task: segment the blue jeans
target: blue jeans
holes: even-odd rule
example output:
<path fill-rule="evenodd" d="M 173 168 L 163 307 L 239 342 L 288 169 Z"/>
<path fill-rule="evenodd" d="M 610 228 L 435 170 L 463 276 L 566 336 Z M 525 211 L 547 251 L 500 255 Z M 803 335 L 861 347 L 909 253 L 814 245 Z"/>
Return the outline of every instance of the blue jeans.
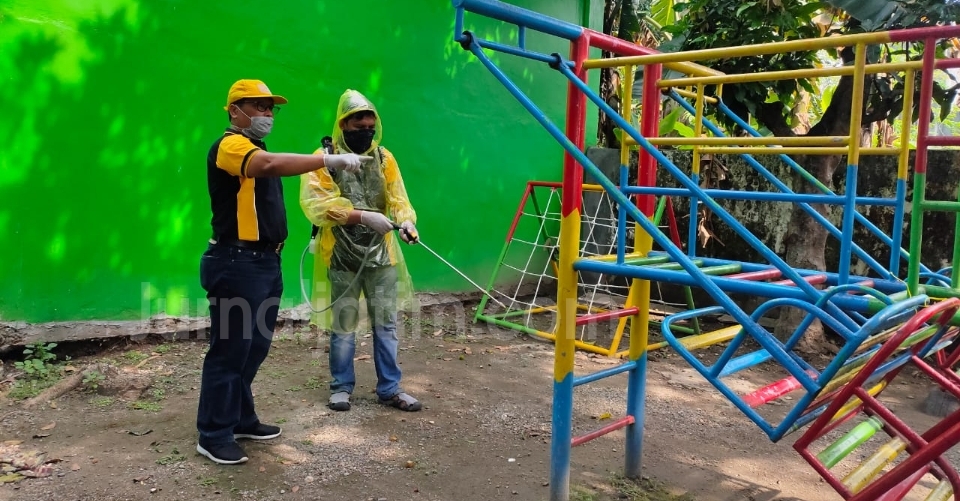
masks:
<path fill-rule="evenodd" d="M 197 421 L 200 438 L 205 444 L 218 445 L 233 442 L 235 430 L 251 429 L 259 422 L 255 409 L 251 387 L 252 382 L 269 351 L 277 318 L 283 287 L 279 255 L 272 251 L 261 252 L 230 246 L 210 245 L 201 258 L 200 269 L 201 285 L 207 292 L 211 322 L 209 348 L 203 363 Z"/>
<path fill-rule="evenodd" d="M 359 319 L 359 300 L 361 290 L 366 300 L 368 316 L 373 324 L 373 355 L 377 378 L 376 392 L 380 399 L 389 399 L 400 392 L 401 371 L 397 362 L 398 340 L 396 329 L 396 296 L 397 274 L 394 266 L 363 268 L 360 278 L 354 283 L 356 272 L 329 269 L 328 276 L 331 286 L 331 300 L 337 300 L 332 309 L 331 344 L 329 358 L 332 380 L 330 388 L 332 393 L 343 392 L 352 393 L 356 383 L 354 360 L 356 344 L 356 331 Z"/>

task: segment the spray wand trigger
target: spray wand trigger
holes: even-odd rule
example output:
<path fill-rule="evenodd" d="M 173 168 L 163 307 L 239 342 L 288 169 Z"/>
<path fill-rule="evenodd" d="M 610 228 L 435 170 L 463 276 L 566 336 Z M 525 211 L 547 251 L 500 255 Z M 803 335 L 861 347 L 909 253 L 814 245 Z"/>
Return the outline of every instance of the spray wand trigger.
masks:
<path fill-rule="evenodd" d="M 394 222 L 393 225 L 394 229 L 402 233 L 406 234 L 407 238 L 410 242 L 410 243 L 415 244 L 419 242 L 419 237 L 417 231 L 411 232 L 407 228 L 403 228 L 398 224 Z"/>

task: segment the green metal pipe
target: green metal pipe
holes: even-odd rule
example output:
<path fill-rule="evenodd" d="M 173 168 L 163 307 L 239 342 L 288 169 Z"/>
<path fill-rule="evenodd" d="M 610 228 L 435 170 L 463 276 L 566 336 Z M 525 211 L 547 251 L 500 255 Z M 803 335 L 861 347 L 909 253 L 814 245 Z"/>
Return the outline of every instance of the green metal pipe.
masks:
<path fill-rule="evenodd" d="M 907 287 L 911 295 L 917 295 L 919 288 L 920 256 L 922 240 L 923 216 L 923 208 L 925 204 L 925 187 L 926 177 L 925 173 L 916 172 L 914 178 L 914 189 L 913 198 L 911 202 L 912 210 L 910 228 L 910 244 L 908 266 Z"/>

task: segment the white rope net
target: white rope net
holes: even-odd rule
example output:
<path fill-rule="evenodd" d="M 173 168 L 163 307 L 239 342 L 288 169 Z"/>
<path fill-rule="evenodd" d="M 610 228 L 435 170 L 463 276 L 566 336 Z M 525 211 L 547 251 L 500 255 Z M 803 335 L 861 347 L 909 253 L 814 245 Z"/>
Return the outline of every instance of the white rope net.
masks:
<path fill-rule="evenodd" d="M 555 332 L 556 320 L 557 270 L 559 254 L 559 241 L 561 188 L 549 186 L 533 186 L 523 203 L 516 226 L 493 278 L 493 284 L 509 284 L 505 286 L 494 286 L 493 297 L 506 305 L 506 309 L 492 301 L 487 300 L 478 318 L 521 330 L 533 330 L 551 334 Z M 615 254 L 617 250 L 617 204 L 603 191 L 584 191 L 581 196 L 580 257 L 590 257 Z M 577 271 L 578 315 L 621 309 L 625 306 L 630 279 L 601 273 Z M 668 312 L 687 308 L 687 303 L 667 302 L 658 282 L 651 282 L 651 305 Z M 578 339 L 591 342 L 604 335 L 604 329 L 615 328 L 617 320 L 602 325 L 591 323 L 578 327 Z M 628 224 L 626 253 L 632 252 L 633 224 Z M 667 232 L 667 225 L 660 225 L 661 231 Z"/>

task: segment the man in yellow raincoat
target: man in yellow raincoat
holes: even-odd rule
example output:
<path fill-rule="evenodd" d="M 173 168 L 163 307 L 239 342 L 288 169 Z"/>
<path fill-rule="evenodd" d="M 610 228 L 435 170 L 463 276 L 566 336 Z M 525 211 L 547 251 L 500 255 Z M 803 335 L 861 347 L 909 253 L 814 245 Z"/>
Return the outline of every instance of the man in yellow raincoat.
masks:
<path fill-rule="evenodd" d="M 408 411 L 420 411 L 421 403 L 400 388 L 401 372 L 397 361 L 398 343 L 396 323 L 398 310 L 409 308 L 413 294 L 411 282 L 397 238 L 409 243 L 416 242 L 416 214 L 408 198 L 397 162 L 391 153 L 380 145 L 382 138 L 382 123 L 374 106 L 362 93 L 348 89 L 340 98 L 333 133 L 333 146 L 336 152 L 351 153 L 373 157 L 359 168 L 318 170 L 301 176 L 300 204 L 305 216 L 322 231 L 315 253 L 314 292 L 313 307 L 333 304 L 314 322 L 331 333 L 329 360 L 332 379 L 328 406 L 335 411 L 350 410 L 350 398 L 355 386 L 354 360 L 361 291 L 366 301 L 367 315 L 373 326 L 374 363 L 377 376 L 376 390 L 380 403 Z M 394 232 L 396 222 L 400 227 L 400 232 Z"/>

